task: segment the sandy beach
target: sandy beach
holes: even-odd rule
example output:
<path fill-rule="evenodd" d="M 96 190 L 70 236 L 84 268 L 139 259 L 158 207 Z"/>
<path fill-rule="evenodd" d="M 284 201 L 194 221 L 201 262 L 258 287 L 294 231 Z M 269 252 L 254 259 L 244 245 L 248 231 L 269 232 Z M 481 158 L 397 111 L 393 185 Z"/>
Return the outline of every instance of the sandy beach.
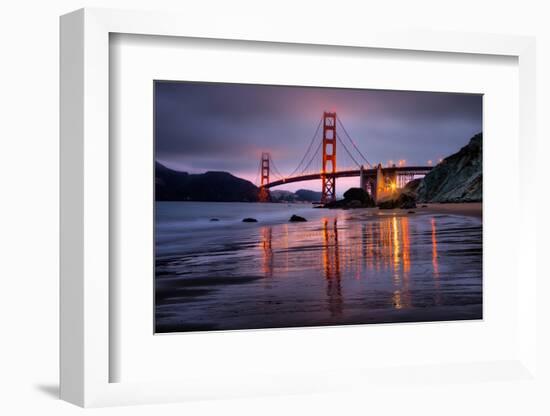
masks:
<path fill-rule="evenodd" d="M 473 202 L 471 203 L 440 203 L 418 204 L 417 209 L 414 210 L 417 212 L 438 213 L 455 215 L 472 216 L 470 217 L 482 218 L 482 202 Z"/>

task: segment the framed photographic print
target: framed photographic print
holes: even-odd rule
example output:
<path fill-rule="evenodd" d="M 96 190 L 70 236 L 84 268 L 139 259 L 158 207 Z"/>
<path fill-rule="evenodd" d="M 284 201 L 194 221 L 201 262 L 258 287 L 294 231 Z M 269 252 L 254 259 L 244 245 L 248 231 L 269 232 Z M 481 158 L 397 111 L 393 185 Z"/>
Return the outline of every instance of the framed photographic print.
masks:
<path fill-rule="evenodd" d="M 398 379 L 402 387 L 429 388 L 429 383 L 538 382 L 534 375 L 536 338 L 534 215 L 524 215 L 534 196 L 527 162 L 534 149 L 534 41 L 530 38 L 500 35 L 370 31 L 331 34 L 243 22 L 238 33 L 223 18 L 206 28 L 187 15 L 86 9 L 61 17 L 61 397 L 83 407 L 276 394 L 379 390 Z M 519 227 L 502 227 L 504 219 L 514 214 Z M 498 202 L 508 200 L 506 213 Z"/>

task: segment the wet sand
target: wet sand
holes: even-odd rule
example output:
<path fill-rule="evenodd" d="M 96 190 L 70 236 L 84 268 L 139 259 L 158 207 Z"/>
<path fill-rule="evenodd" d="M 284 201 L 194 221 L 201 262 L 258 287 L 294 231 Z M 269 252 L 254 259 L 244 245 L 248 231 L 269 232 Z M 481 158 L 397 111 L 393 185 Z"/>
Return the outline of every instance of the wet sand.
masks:
<path fill-rule="evenodd" d="M 473 202 L 471 203 L 439 203 L 419 204 L 415 211 L 420 212 L 457 215 L 469 216 L 478 218 L 482 218 L 482 202 Z M 426 204 L 426 207 L 421 207 Z"/>

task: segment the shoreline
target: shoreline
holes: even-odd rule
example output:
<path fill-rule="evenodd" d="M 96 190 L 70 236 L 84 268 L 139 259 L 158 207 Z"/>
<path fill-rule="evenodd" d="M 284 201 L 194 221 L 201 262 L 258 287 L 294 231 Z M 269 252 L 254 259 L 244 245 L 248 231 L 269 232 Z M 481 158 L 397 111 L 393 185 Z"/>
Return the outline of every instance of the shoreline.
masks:
<path fill-rule="evenodd" d="M 384 215 L 429 215 L 438 214 L 463 216 L 482 220 L 482 202 L 462 202 L 460 203 L 417 203 L 417 207 L 409 210 L 397 208 L 393 209 L 365 208 L 346 209 L 338 208 L 333 209 L 323 208 L 319 209 L 309 204 L 282 204 L 276 203 L 260 204 L 268 210 L 262 213 L 242 213 L 243 217 L 251 216 L 259 220 L 247 226 L 255 225 L 259 226 L 283 224 L 289 223 L 290 214 L 302 216 L 309 221 L 315 221 L 326 216 L 341 216 L 340 211 L 361 213 L 366 211 L 375 216 Z M 225 218 L 216 212 L 206 214 L 202 212 L 194 220 L 187 223 L 188 229 L 201 229 L 206 222 L 211 227 L 229 226 L 241 228 L 242 224 L 242 218 Z M 156 201 L 156 203 L 164 203 L 168 202 L 179 203 L 183 201 Z M 184 201 L 193 204 L 204 204 L 198 201 Z M 220 220 L 213 222 L 209 221 L 214 217 Z M 257 202 L 251 205 L 259 205 Z M 268 208 L 276 208 L 274 210 Z"/>
<path fill-rule="evenodd" d="M 482 202 L 463 202 L 461 203 L 435 203 L 417 204 L 417 208 L 413 209 L 418 213 L 427 212 L 444 214 L 459 215 L 468 216 L 477 218 L 482 219 Z M 424 208 L 421 207 L 424 205 L 428 206 Z"/>

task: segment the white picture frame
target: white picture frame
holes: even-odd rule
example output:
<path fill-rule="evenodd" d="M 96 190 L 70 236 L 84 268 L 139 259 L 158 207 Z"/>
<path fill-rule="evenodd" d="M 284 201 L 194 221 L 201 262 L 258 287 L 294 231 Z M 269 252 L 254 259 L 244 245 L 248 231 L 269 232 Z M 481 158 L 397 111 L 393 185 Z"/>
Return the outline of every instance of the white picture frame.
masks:
<path fill-rule="evenodd" d="M 517 295 L 518 316 L 520 331 L 517 357 L 504 361 L 461 364 L 443 363 L 438 366 L 418 366 L 414 378 L 431 379 L 444 370 L 450 379 L 479 382 L 472 374 L 481 371 L 517 380 L 536 379 L 536 250 L 529 249 L 536 236 L 536 217 L 526 210 L 534 203 L 535 191 L 527 169 L 536 152 L 535 111 L 535 40 L 529 37 L 458 33 L 405 32 L 370 30 L 331 33 L 321 30 L 304 32 L 297 28 L 254 22 L 234 28 L 230 21 L 217 20 L 207 27 L 186 15 L 100 9 L 82 9 L 61 17 L 61 340 L 61 398 L 82 407 L 178 401 L 198 398 L 233 397 L 259 394 L 317 392 L 342 388 L 338 382 L 320 382 L 311 374 L 300 376 L 282 373 L 260 382 L 235 379 L 232 384 L 223 379 L 217 384 L 208 379 L 141 383 L 110 382 L 109 367 L 114 357 L 109 347 L 110 276 L 109 231 L 110 223 L 109 92 L 109 37 L 112 33 L 268 42 L 345 47 L 511 56 L 518 58 L 519 72 L 520 201 L 521 221 L 517 246 L 519 255 L 518 268 L 523 273 Z M 399 373 L 399 369 L 372 369 L 366 374 L 347 369 L 336 370 L 360 385 L 383 379 L 387 380 Z"/>

